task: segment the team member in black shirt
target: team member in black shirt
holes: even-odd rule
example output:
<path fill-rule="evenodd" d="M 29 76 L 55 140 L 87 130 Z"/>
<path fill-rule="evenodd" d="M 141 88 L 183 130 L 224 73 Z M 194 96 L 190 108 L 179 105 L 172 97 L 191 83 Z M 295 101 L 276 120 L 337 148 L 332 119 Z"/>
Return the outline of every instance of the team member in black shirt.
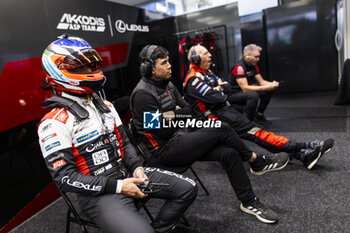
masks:
<path fill-rule="evenodd" d="M 231 104 L 239 104 L 245 106 L 245 111 L 249 120 L 253 121 L 255 119 L 259 121 L 266 122 L 266 118 L 264 116 L 264 112 L 267 106 L 270 101 L 273 94 L 273 90 L 279 87 L 279 82 L 275 81 L 270 82 L 263 79 L 259 71 L 257 64 L 260 58 L 261 47 L 254 44 L 249 44 L 244 48 L 243 53 L 243 58 L 232 69 L 231 74 L 228 81 L 231 85 L 231 93 L 228 100 Z M 259 98 L 261 100 L 258 107 Z"/>

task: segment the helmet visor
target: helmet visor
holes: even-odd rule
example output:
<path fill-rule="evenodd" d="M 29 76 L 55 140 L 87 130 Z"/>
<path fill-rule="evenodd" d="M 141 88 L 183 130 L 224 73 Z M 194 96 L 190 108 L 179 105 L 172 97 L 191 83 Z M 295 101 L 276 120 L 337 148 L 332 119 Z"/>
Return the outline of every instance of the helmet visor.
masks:
<path fill-rule="evenodd" d="M 96 66 L 100 68 L 101 64 L 103 60 L 102 59 L 94 49 L 90 48 L 86 48 L 75 52 L 65 57 L 64 61 L 63 63 L 67 65 L 68 70 L 77 68 L 85 65 L 92 64 L 96 64 Z"/>

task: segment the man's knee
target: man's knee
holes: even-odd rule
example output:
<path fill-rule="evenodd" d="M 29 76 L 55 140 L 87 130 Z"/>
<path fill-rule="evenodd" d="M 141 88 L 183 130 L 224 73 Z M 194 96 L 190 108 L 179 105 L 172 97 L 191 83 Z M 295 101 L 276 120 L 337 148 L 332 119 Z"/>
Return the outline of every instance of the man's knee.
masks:
<path fill-rule="evenodd" d="M 246 93 L 246 97 L 248 101 L 258 101 L 259 97 L 259 93 L 254 91 L 251 91 Z"/>
<path fill-rule="evenodd" d="M 259 92 L 260 95 L 271 95 L 271 97 L 274 93 L 274 90 L 269 90 L 265 91 Z"/>
<path fill-rule="evenodd" d="M 221 147 L 218 151 L 219 154 L 220 152 L 220 161 L 224 167 L 229 167 L 237 163 L 242 163 L 242 159 L 240 158 L 239 154 L 235 149 L 228 147 Z"/>
<path fill-rule="evenodd" d="M 184 191 L 182 197 L 183 195 L 183 199 L 190 200 L 194 200 L 196 198 L 198 191 L 198 187 L 195 183 L 194 185 L 191 183 L 186 182 L 184 187 Z"/>
<path fill-rule="evenodd" d="M 193 180 L 187 177 L 177 174 L 179 180 L 174 184 L 178 187 L 174 187 L 177 191 L 178 198 L 184 200 L 194 200 L 196 197 L 198 192 L 198 188 L 196 182 Z"/>

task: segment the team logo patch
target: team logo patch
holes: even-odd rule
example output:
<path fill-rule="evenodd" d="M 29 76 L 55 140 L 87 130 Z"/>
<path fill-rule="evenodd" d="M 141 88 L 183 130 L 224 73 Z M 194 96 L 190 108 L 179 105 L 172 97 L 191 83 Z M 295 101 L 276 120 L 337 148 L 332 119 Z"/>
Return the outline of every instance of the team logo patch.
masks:
<path fill-rule="evenodd" d="M 100 17 L 72 14 L 68 13 L 64 13 L 62 16 L 60 21 L 56 28 L 58 29 L 67 30 L 79 31 L 80 30 L 85 31 L 104 32 L 106 27 L 105 23 L 104 18 Z"/>
<path fill-rule="evenodd" d="M 160 129 L 161 127 L 161 112 L 160 114 L 158 109 L 156 112 L 152 111 L 153 112 L 144 112 L 143 115 L 143 128 L 146 129 Z"/>
<path fill-rule="evenodd" d="M 89 133 L 85 135 L 78 138 L 77 137 L 77 142 L 82 142 L 87 140 L 99 134 L 100 133 L 96 130 L 94 131 Z"/>
<path fill-rule="evenodd" d="M 99 165 L 104 163 L 108 161 L 109 160 L 108 153 L 106 149 L 99 151 L 92 154 L 93 162 L 94 160 L 94 165 Z"/>
<path fill-rule="evenodd" d="M 52 143 L 45 147 L 46 152 L 47 151 L 51 150 L 51 149 L 61 145 L 59 141 Z"/>
<path fill-rule="evenodd" d="M 237 71 L 237 75 L 245 75 L 245 72 L 242 66 L 238 66 Z"/>
<path fill-rule="evenodd" d="M 52 164 L 53 168 L 56 169 L 66 164 L 65 160 L 63 159 L 61 159 L 53 163 Z"/>

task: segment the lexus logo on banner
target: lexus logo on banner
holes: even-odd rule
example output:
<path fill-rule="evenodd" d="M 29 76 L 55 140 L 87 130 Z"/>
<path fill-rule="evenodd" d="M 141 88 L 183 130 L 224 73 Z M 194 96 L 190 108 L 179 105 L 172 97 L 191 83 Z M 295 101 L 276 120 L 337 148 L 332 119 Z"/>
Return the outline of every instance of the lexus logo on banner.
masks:
<path fill-rule="evenodd" d="M 64 13 L 58 25 L 57 24 L 57 29 L 69 30 L 73 30 L 77 31 L 81 30 L 83 31 L 104 32 L 106 27 L 105 26 L 105 22 L 104 18 L 91 16 L 81 15 L 74 14 Z"/>
<path fill-rule="evenodd" d="M 144 25 L 128 24 L 121 20 L 117 20 L 115 23 L 115 27 L 118 32 L 123 33 L 127 31 L 132 31 L 132 32 L 136 31 L 143 32 L 149 32 L 149 28 L 148 25 Z"/>

